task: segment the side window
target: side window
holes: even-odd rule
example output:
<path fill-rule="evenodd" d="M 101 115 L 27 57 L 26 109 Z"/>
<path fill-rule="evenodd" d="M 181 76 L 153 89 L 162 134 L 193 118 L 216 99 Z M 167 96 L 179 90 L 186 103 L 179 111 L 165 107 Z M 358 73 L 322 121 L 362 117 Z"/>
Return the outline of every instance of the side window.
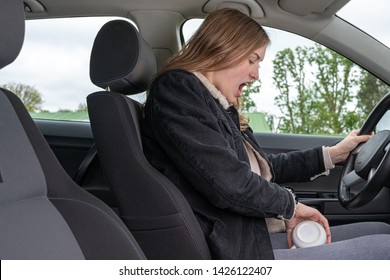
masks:
<path fill-rule="evenodd" d="M 260 65 L 259 75 L 261 79 L 245 89 L 242 111 L 248 116 L 251 128 L 257 132 L 270 132 L 300 134 L 333 135 L 343 135 L 355 128 L 359 128 L 377 102 L 390 90 L 389 86 L 344 57 L 321 45 L 300 36 L 272 28 L 265 28 L 271 39 L 264 61 Z M 194 28 L 200 24 L 199 20 L 195 22 L 188 22 L 188 27 L 183 29 L 187 34 L 192 34 Z M 187 39 L 192 35 L 183 36 Z"/>
<path fill-rule="evenodd" d="M 101 89 L 93 85 L 89 77 L 89 60 L 94 39 L 101 26 L 114 18 L 100 17 L 93 18 L 80 18 L 33 20 L 26 21 L 25 41 L 22 50 L 15 62 L 3 69 L 0 79 L 0 85 L 16 93 L 21 99 L 33 118 L 76 121 L 88 121 L 88 116 L 86 102 L 86 95 Z"/>

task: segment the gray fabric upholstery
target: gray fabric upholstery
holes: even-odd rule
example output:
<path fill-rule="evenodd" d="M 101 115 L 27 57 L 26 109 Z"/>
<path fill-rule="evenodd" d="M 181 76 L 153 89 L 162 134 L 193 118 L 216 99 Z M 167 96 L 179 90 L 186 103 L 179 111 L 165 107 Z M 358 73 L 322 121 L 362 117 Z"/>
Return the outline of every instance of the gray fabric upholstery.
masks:
<path fill-rule="evenodd" d="M 24 38 L 24 10 L 22 1 L 14 0 L 2 0 L 1 4 L 0 13 L 0 49 L 1 53 L 0 58 L 0 69 L 4 67 L 14 61 L 18 55 L 22 46 Z"/>
<path fill-rule="evenodd" d="M 145 259 L 144 254 L 127 228 L 115 213 L 105 204 L 76 185 L 65 172 L 21 102 L 15 95 L 8 91 L 0 89 L 0 112 L 7 112 L 7 118 L 0 118 L 0 128 L 2 132 L 0 139 L 0 171 L 9 166 L 16 170 L 23 165 L 23 161 L 38 165 L 26 167 L 36 170 L 34 174 L 30 172 L 25 173 L 21 172 L 20 177 L 27 173 L 31 181 L 21 180 L 14 181 L 14 173 L 2 173 L 2 180 L 0 187 L 7 185 L 8 190 L 1 193 L 3 202 L 0 206 L 0 259 L 78 259 L 82 258 L 91 259 Z M 15 151 L 31 145 L 34 153 L 28 153 L 9 158 L 1 155 L 11 155 L 5 148 Z M 15 141 L 13 146 L 1 144 L 10 142 L 14 136 L 27 140 L 25 142 Z M 44 180 L 40 180 L 40 173 L 44 173 Z M 15 131 L 19 131 L 21 135 L 16 135 Z M 33 178 L 35 173 L 38 179 Z M 47 196 L 45 191 L 40 191 L 47 189 Z M 38 159 L 27 159 L 31 157 Z M 17 128 L 22 127 L 22 131 Z M 24 132 L 27 137 L 23 137 Z"/>
<path fill-rule="evenodd" d="M 71 230 L 61 215 L 47 197 L 33 197 L 20 201 L 16 201 L 5 205 L 1 205 L 0 218 L 0 242 L 1 246 L 0 253 L 0 259 L 85 259 L 81 249 Z"/>
<path fill-rule="evenodd" d="M 165 177 L 150 165 L 143 154 L 140 129 L 140 124 L 142 117 L 142 105 L 124 95 L 130 93 L 138 93 L 147 88 L 135 86 L 150 80 L 156 70 L 153 63 L 149 63 L 154 57 L 150 48 L 143 40 L 133 26 L 129 27 L 130 23 L 114 21 L 106 24 L 95 41 L 91 58 L 91 67 L 98 67 L 97 72 L 105 72 L 105 84 L 110 86 L 111 91 L 93 93 L 87 97 L 88 111 L 100 161 L 104 172 L 118 202 L 121 216 L 127 226 L 131 231 L 149 259 L 210 259 L 210 253 L 200 226 L 182 193 Z M 124 60 L 128 68 L 124 79 L 118 79 L 116 68 Z M 96 66 L 96 53 L 111 60 Z M 116 38 L 126 38 L 126 42 L 118 43 Z M 118 24 L 125 25 L 130 28 L 117 29 Z M 116 45 L 112 50 L 107 45 Z M 124 57 L 119 56 L 115 54 L 124 54 Z M 91 68 L 91 75 L 95 72 Z M 118 92 L 113 91 L 118 88 Z M 115 33 L 114 37 L 111 32 Z"/>
<path fill-rule="evenodd" d="M 62 167 L 17 95 L 0 88 L 0 246 L 0 259 L 145 259 L 144 254 L 127 228 L 115 213 L 104 203 L 82 189 L 74 183 Z M 22 0 L 7 0 L 2 2 L 0 13 L 0 57 L 1 67 L 5 66 L 16 58 L 21 47 L 20 38 L 24 37 L 24 16 Z M 4 37 L 8 43 L 3 43 Z"/>
<path fill-rule="evenodd" d="M 271 241 L 274 249 L 275 259 L 293 260 L 382 260 L 386 260 L 390 258 L 390 239 L 388 238 L 390 233 L 390 225 L 382 222 L 363 222 L 359 223 L 355 223 L 342 225 L 331 227 L 332 239 L 333 243 L 315 247 L 299 249 L 288 249 L 286 233 L 279 233 L 271 234 Z"/>
<path fill-rule="evenodd" d="M 45 178 L 39 162 L 24 130 L 10 102 L 4 94 L 0 94 L 0 129 L 3 133 L 0 139 L 0 169 L 2 180 L 0 184 L 0 226 L 0 237 L 1 243 L 0 258 L 55 259 L 69 258 L 74 259 L 83 259 L 84 257 L 76 240 L 62 216 L 47 198 L 47 191 Z M 48 223 L 52 226 L 47 227 Z"/>
<path fill-rule="evenodd" d="M 46 184 L 44 176 L 38 160 L 25 132 L 19 121 L 17 116 L 8 99 L 5 95 L 0 94 L 0 104 L 2 104 L 0 114 L 0 131 L 3 132 L 0 141 L 0 172 L 3 181 L 0 186 L 0 205 L 19 200 L 26 199 L 37 196 L 46 196 L 47 192 Z M 15 163 L 18 163 L 17 168 Z"/>

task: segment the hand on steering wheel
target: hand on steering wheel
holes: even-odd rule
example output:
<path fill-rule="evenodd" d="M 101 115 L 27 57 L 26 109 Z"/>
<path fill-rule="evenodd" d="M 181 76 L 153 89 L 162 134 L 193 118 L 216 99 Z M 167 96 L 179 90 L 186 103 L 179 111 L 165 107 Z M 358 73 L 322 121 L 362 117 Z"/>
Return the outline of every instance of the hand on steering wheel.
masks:
<path fill-rule="evenodd" d="M 361 207 L 365 205 L 373 199 L 383 187 L 390 187 L 390 130 L 383 130 L 372 136 L 368 142 L 360 145 L 349 155 L 343 168 L 339 183 L 338 194 L 339 201 L 346 209 L 353 209 Z M 360 131 L 361 135 L 366 134 L 370 134 L 375 128 L 378 122 L 390 107 L 390 94 L 389 92 L 374 109 L 368 118 Z"/>

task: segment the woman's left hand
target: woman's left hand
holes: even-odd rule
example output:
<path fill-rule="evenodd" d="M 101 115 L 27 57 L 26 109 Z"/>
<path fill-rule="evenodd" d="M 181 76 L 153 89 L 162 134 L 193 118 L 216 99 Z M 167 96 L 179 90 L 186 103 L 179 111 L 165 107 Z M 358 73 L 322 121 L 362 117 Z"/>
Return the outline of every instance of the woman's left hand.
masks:
<path fill-rule="evenodd" d="M 317 210 L 313 208 L 298 202 L 295 213 L 294 217 L 286 222 L 286 228 L 288 247 L 290 248 L 293 246 L 292 235 L 293 230 L 300 222 L 308 220 L 314 221 L 320 223 L 324 228 L 327 236 L 326 243 L 331 243 L 331 234 L 329 224 L 327 219 Z"/>
<path fill-rule="evenodd" d="M 353 130 L 340 142 L 334 146 L 330 147 L 329 149 L 329 153 L 333 164 L 335 164 L 342 161 L 345 161 L 352 150 L 356 148 L 359 143 L 368 141 L 372 136 L 373 135 L 358 135 L 359 131 L 360 130 Z"/>

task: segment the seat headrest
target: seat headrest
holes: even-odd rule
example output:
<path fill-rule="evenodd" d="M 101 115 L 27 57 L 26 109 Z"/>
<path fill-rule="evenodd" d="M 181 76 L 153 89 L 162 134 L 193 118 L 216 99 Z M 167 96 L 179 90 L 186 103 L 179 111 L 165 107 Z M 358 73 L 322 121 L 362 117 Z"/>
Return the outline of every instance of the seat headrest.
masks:
<path fill-rule="evenodd" d="M 23 2 L 22 0 L 4 0 L 1 2 L 0 15 L 0 70 L 6 66 L 14 61 L 18 55 L 22 47 L 24 38 L 25 24 L 25 18 Z"/>
<path fill-rule="evenodd" d="M 96 36 L 92 50 L 90 62 L 90 76 L 91 80 L 96 86 L 126 95 L 139 93 L 145 91 L 148 87 L 149 83 L 157 71 L 155 56 L 151 48 L 141 36 L 137 30 L 130 22 L 123 20 L 116 20 L 105 23 Z"/>

